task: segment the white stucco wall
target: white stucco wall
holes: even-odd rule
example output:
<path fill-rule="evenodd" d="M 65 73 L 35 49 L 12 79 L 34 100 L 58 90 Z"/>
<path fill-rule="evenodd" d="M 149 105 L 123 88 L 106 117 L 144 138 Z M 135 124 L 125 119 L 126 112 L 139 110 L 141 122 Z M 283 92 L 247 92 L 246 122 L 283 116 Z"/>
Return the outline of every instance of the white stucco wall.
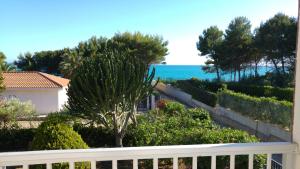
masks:
<path fill-rule="evenodd" d="M 46 114 L 60 110 L 63 106 L 67 99 L 66 93 L 66 89 L 64 88 L 18 88 L 10 89 L 12 88 L 7 88 L 4 92 L 0 93 L 1 97 L 7 97 L 7 98 L 11 97 L 15 97 L 21 100 L 22 101 L 28 101 L 30 100 L 34 105 L 38 114 Z"/>
<path fill-rule="evenodd" d="M 58 109 L 60 110 L 64 108 L 65 104 L 67 104 L 68 98 L 67 93 L 66 95 L 67 91 L 67 87 L 65 87 L 60 89 L 59 88 L 58 95 Z"/>

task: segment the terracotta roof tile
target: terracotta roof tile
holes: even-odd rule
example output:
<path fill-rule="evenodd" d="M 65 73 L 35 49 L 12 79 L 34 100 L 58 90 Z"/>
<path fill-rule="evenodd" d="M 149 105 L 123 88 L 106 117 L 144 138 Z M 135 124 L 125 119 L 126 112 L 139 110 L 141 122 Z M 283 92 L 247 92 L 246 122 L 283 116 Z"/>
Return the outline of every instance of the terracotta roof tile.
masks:
<path fill-rule="evenodd" d="M 4 80 L 4 84 L 6 88 L 61 88 L 67 86 L 69 83 L 69 79 L 67 79 L 52 75 L 44 73 L 38 72 L 4 72 L 3 74 Z"/>

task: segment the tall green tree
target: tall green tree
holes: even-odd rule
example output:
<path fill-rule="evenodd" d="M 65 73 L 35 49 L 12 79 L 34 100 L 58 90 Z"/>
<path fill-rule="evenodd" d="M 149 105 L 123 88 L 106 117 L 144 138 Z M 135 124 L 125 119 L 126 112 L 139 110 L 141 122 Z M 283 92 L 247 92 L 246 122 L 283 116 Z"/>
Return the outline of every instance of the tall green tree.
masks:
<path fill-rule="evenodd" d="M 281 13 L 278 13 L 273 17 L 268 20 L 264 23 L 262 23 L 258 29 L 256 36 L 260 49 L 266 57 L 266 60 L 272 63 L 274 66 L 277 74 L 284 74 L 288 71 L 287 67 L 293 69 L 295 61 L 295 56 L 296 36 L 297 28 L 296 23 L 296 19 Z"/>
<path fill-rule="evenodd" d="M 117 46 L 119 47 L 117 48 L 129 49 L 129 52 L 135 56 L 139 57 L 143 60 L 148 64 L 157 63 L 159 63 L 165 60 L 165 56 L 169 53 L 167 48 L 168 42 L 163 40 L 163 38 L 159 36 L 155 35 L 145 35 L 139 32 L 132 33 L 128 32 L 123 32 L 125 33 L 116 33 L 111 39 L 113 44 Z"/>
<path fill-rule="evenodd" d="M 22 70 L 27 71 L 40 71 L 52 74 L 60 75 L 61 71 L 59 70 L 59 66 L 65 54 L 70 49 L 62 49 L 64 50 L 44 51 L 36 52 L 32 54 L 28 52 L 24 54 L 20 54 L 18 57 L 17 61 L 14 62 L 17 67 Z"/>
<path fill-rule="evenodd" d="M 70 78 L 74 72 L 83 62 L 86 58 L 91 58 L 96 57 L 99 53 L 103 53 L 104 50 L 108 48 L 108 43 L 109 45 L 108 39 L 104 37 L 96 38 L 98 37 L 93 37 L 88 40 L 84 42 L 80 42 L 76 48 L 69 50 L 65 50 L 64 56 L 62 61 L 60 64 L 60 70 L 64 76 L 65 77 Z"/>
<path fill-rule="evenodd" d="M 87 41 L 79 43 L 79 44 L 75 49 L 68 53 L 66 53 L 64 59 L 60 65 L 61 70 L 66 77 L 71 77 L 75 69 L 82 63 L 85 58 L 94 57 L 100 53 L 101 54 L 105 48 L 109 48 L 115 50 L 128 50 L 129 53 L 139 58 L 149 65 L 153 63 L 159 63 L 164 60 L 164 58 L 168 53 L 167 44 L 169 43 L 161 38 L 162 37 L 150 35 L 145 35 L 139 32 L 133 33 L 126 32 L 124 33 L 119 33 L 115 34 L 112 38 L 108 39 L 104 37 L 96 38 L 98 37 L 93 37 Z"/>
<path fill-rule="evenodd" d="M 123 50 L 114 50 L 108 49 L 96 54 L 95 57 L 91 57 L 84 60 L 82 64 L 77 68 L 72 76 L 67 93 L 69 97 L 68 104 L 68 109 L 70 110 L 71 114 L 97 123 L 114 130 L 116 143 L 117 146 L 122 146 L 122 141 L 125 135 L 130 118 L 135 117 L 137 104 L 147 95 L 153 90 L 152 81 L 154 77 L 155 71 L 149 72 L 149 66 L 141 58 L 131 55 L 131 53 Z"/>
<path fill-rule="evenodd" d="M 221 78 L 220 69 L 220 63 L 222 58 L 221 50 L 222 52 L 221 46 L 223 42 L 223 31 L 219 30 L 217 26 L 212 26 L 207 29 L 203 31 L 202 35 L 199 36 L 199 40 L 197 43 L 197 48 L 200 52 L 200 56 L 205 56 L 209 59 L 205 62 L 206 66 L 202 68 L 204 71 L 209 72 L 216 72 L 217 76 L 217 78 L 220 82 Z"/>
<path fill-rule="evenodd" d="M 34 59 L 32 54 L 29 52 L 24 53 L 26 54 L 21 54 L 18 56 L 18 60 L 17 60 L 13 63 L 18 66 L 17 67 L 21 69 L 22 70 L 30 71 L 35 70 L 36 70 L 36 63 Z"/>
<path fill-rule="evenodd" d="M 223 65 L 226 69 L 230 69 L 232 70 L 229 70 L 234 72 L 235 81 L 236 79 L 236 71 L 238 74 L 238 80 L 242 79 L 241 78 L 241 71 L 246 68 L 246 63 L 248 63 L 250 59 L 248 54 L 250 47 L 251 42 L 252 44 L 252 38 L 251 25 L 249 20 L 245 17 L 236 17 L 235 19 L 231 21 L 228 27 L 225 32 L 226 32 L 225 36 L 224 45 L 226 53 L 226 59 L 224 59 Z M 227 66 L 230 65 L 230 67 Z"/>

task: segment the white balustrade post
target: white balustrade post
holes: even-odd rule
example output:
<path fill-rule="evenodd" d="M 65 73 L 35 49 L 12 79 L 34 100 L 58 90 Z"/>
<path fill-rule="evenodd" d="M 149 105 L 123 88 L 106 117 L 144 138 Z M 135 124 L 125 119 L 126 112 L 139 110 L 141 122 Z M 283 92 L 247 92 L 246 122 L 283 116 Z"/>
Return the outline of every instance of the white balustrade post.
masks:
<path fill-rule="evenodd" d="M 46 169 L 52 169 L 52 163 L 47 163 L 46 165 Z"/>
<path fill-rule="evenodd" d="M 254 154 L 249 154 L 248 161 L 249 159 L 248 164 L 248 169 L 253 169 L 253 166 Z"/>
<path fill-rule="evenodd" d="M 216 169 L 216 157 L 217 156 L 213 155 L 211 157 L 211 169 Z"/>
<path fill-rule="evenodd" d="M 294 103 L 293 121 L 292 132 L 292 140 L 293 142 L 298 144 L 298 148 L 300 144 L 300 30 L 299 32 L 300 24 L 299 20 L 300 12 L 300 0 L 298 2 L 298 24 L 297 22 L 298 30 L 297 37 L 296 56 L 296 64 L 295 83 Z M 293 164 L 292 169 L 300 168 L 300 155 L 298 149 L 297 151 L 294 155 L 293 159 L 289 159 L 294 161 Z"/>
<path fill-rule="evenodd" d="M 138 159 L 133 159 L 133 169 L 138 169 Z"/>
<path fill-rule="evenodd" d="M 178 157 L 174 157 L 173 160 L 173 169 L 178 169 Z"/>
<path fill-rule="evenodd" d="M 112 160 L 112 169 L 117 169 L 118 168 L 117 164 L 117 160 Z"/>
<path fill-rule="evenodd" d="M 69 169 L 75 169 L 75 163 L 72 161 L 70 161 L 69 164 Z"/>
<path fill-rule="evenodd" d="M 153 169 L 158 169 L 158 158 L 154 158 L 153 161 Z"/>
<path fill-rule="evenodd" d="M 271 166 L 272 154 L 267 154 L 267 164 L 266 169 L 271 169 Z"/>
<path fill-rule="evenodd" d="M 91 169 L 96 169 L 96 161 L 92 160 L 91 163 Z"/>
<path fill-rule="evenodd" d="M 235 155 L 230 155 L 230 169 L 234 169 L 235 167 Z"/>
<path fill-rule="evenodd" d="M 23 169 L 29 169 L 29 165 L 28 164 L 24 164 L 26 165 L 23 165 Z"/>
<path fill-rule="evenodd" d="M 194 156 L 193 159 L 192 163 L 193 167 L 191 168 L 196 169 L 197 169 L 197 156 Z"/>

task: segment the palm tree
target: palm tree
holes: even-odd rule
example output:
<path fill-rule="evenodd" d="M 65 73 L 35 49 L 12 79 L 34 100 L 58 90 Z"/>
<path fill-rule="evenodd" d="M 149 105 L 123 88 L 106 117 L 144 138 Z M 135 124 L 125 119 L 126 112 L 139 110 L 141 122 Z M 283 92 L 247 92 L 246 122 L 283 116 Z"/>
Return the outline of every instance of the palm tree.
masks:
<path fill-rule="evenodd" d="M 0 66 L 1 66 L 1 70 L 4 72 L 13 72 L 17 70 L 17 67 L 13 64 L 8 64 L 7 62 L 3 62 Z"/>

